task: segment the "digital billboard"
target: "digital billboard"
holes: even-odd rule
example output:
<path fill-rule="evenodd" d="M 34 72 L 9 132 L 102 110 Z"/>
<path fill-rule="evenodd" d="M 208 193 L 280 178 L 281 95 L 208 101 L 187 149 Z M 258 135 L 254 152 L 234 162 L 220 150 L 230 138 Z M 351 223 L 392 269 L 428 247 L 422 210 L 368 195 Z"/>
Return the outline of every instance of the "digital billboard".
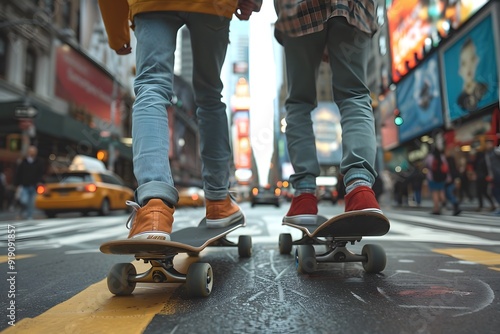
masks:
<path fill-rule="evenodd" d="M 408 71 L 416 66 L 419 61 L 415 58 L 422 59 L 424 55 L 423 53 L 427 43 L 429 48 L 432 44 L 432 40 L 437 41 L 440 37 L 447 37 L 449 33 L 452 29 L 456 30 L 482 7 L 489 1 L 487 0 L 460 0 L 456 1 L 442 0 L 428 1 L 430 0 L 394 0 L 387 6 L 387 12 L 392 62 L 392 74 L 394 82 L 398 82 Z"/>
<path fill-rule="evenodd" d="M 403 119 L 403 123 L 399 127 L 399 140 L 403 142 L 413 139 L 435 128 L 444 125 L 440 83 L 439 77 L 438 56 L 435 54 L 420 64 L 418 68 L 408 75 L 398 84 L 396 92 L 397 98 L 397 106 Z"/>
<path fill-rule="evenodd" d="M 498 85 L 498 56 L 494 33 L 494 24 L 492 15 L 488 14 L 469 30 L 465 32 L 447 45 L 442 49 L 444 87 L 445 95 L 445 108 L 448 119 L 452 121 L 465 117 L 486 107 L 498 102 L 499 98 Z"/>

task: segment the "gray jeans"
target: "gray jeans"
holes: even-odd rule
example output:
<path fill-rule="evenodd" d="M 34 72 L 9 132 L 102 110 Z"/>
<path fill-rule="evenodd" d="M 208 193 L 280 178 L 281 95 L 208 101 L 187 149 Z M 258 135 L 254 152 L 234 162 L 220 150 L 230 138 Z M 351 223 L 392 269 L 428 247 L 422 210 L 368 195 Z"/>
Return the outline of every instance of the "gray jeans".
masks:
<path fill-rule="evenodd" d="M 374 184 L 376 174 L 374 167 L 376 154 L 376 135 L 370 93 L 366 83 L 367 64 L 371 46 L 371 37 L 349 25 L 344 18 L 334 18 L 329 20 L 328 29 L 315 33 L 298 37 L 284 37 L 283 44 L 285 51 L 288 86 L 288 97 L 285 103 L 287 128 L 286 133 L 288 150 L 294 170 L 290 180 L 295 189 L 315 188 L 316 178 L 320 172 L 311 117 L 311 112 L 317 105 L 316 81 L 319 67 L 325 47 L 327 47 L 332 75 L 332 83 L 334 99 L 340 110 L 342 133 L 342 158 L 340 169 L 346 184 L 355 179 L 361 179 Z"/>

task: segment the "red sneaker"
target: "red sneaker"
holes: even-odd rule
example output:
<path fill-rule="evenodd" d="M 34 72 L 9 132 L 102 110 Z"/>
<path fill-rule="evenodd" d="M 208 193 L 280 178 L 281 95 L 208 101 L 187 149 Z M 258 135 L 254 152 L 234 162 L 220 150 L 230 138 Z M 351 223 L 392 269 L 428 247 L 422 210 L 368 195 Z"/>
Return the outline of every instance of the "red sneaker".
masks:
<path fill-rule="evenodd" d="M 344 197 L 345 203 L 345 212 L 353 211 L 366 210 L 371 210 L 376 211 L 382 213 L 373 191 L 370 187 L 364 186 L 359 186 L 354 189 L 348 194 Z"/>
<path fill-rule="evenodd" d="M 317 198 L 314 194 L 308 193 L 304 193 L 296 197 L 293 197 L 290 208 L 288 212 L 285 216 L 283 220 L 284 222 L 302 225 L 315 225 L 317 220 L 317 215 L 318 211 L 317 202 L 318 202 Z"/>

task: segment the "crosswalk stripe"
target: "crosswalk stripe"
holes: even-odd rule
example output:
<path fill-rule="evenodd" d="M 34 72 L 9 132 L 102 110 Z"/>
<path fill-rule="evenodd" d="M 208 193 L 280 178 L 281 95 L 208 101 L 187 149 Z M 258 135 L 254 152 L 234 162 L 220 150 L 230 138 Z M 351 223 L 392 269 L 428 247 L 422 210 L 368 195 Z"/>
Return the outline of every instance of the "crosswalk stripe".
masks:
<path fill-rule="evenodd" d="M 446 255 L 463 260 L 471 262 L 477 263 L 488 266 L 492 270 L 500 271 L 500 254 L 488 251 L 472 248 L 447 248 L 445 249 L 433 249 L 434 252 Z"/>
<path fill-rule="evenodd" d="M 454 222 L 445 221 L 441 219 L 437 219 L 433 218 L 418 216 L 391 213 L 387 215 L 390 220 L 393 218 L 398 220 L 411 222 L 428 224 L 433 226 L 457 229 L 464 229 L 469 231 L 491 233 L 500 233 L 500 227 L 484 225 L 472 224 L 468 220 L 467 224 L 463 224 Z"/>

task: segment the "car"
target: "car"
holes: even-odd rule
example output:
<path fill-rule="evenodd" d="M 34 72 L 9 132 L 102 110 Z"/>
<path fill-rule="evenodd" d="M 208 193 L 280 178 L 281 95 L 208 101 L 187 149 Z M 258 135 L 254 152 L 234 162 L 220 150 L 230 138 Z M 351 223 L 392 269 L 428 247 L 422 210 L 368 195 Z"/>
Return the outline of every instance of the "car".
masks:
<path fill-rule="evenodd" d="M 187 187 L 185 188 L 181 188 L 178 190 L 179 196 L 179 200 L 175 207 L 186 207 L 184 206 L 196 207 L 205 206 L 205 199 L 204 192 L 201 188 L 197 187 Z"/>
<path fill-rule="evenodd" d="M 50 174 L 45 177 L 44 184 L 38 186 L 35 206 L 41 210 L 50 218 L 55 217 L 57 213 L 70 212 L 80 212 L 85 215 L 90 212 L 97 211 L 100 215 L 105 216 L 109 214 L 111 210 L 129 210 L 126 201 L 134 201 L 134 192 L 130 187 L 126 186 L 119 176 L 112 172 L 105 169 L 104 165 L 90 164 L 94 167 L 99 166 L 98 168 L 93 168 L 87 169 L 85 164 L 81 165 L 76 164 L 71 166 L 68 170 Z"/>
<path fill-rule="evenodd" d="M 326 200 L 329 201 L 333 204 L 337 203 L 339 197 L 339 193 L 337 188 L 338 184 L 338 178 L 335 176 L 321 176 L 316 178 L 317 189 L 316 194 L 318 201 Z"/>
<path fill-rule="evenodd" d="M 281 192 L 280 188 L 276 187 L 277 188 L 272 188 L 268 185 L 264 186 L 256 187 L 252 188 L 250 199 L 251 203 L 251 208 L 258 204 L 266 204 L 273 205 L 280 208 L 280 200 Z"/>
<path fill-rule="evenodd" d="M 316 195 L 318 199 L 318 201 L 326 200 L 331 202 L 332 204 L 336 204 L 338 200 L 338 192 L 335 186 L 320 186 L 318 187 L 317 188 L 317 193 Z"/>

